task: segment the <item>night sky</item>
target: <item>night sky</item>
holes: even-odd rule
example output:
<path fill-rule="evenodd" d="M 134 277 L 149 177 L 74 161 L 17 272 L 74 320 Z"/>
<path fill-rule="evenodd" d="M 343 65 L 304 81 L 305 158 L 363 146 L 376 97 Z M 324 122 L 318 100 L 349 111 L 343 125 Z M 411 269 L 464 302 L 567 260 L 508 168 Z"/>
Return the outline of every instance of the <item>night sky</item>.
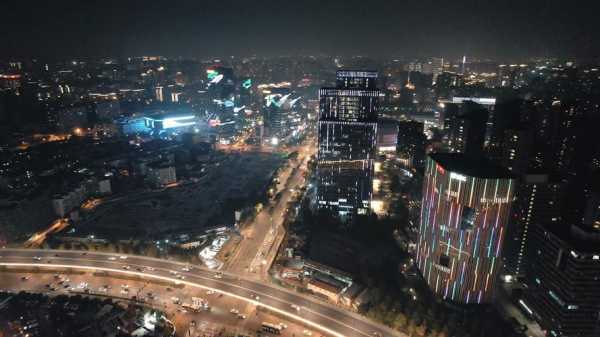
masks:
<path fill-rule="evenodd" d="M 324 0 L 318 1 L 286 0 L 271 1 L 195 0 L 154 1 L 120 0 L 21 1 L 4 1 L 0 8 L 3 13 L 0 22 L 0 57 L 26 56 L 45 57 L 120 56 L 151 54 L 206 57 L 229 55 L 268 55 L 315 54 L 387 56 L 436 56 L 456 57 L 463 54 L 480 57 L 507 58 L 533 56 L 598 56 L 600 51 L 600 27 L 597 7 L 592 0 L 519 0 L 451 0 L 438 1 L 372 0 Z"/>

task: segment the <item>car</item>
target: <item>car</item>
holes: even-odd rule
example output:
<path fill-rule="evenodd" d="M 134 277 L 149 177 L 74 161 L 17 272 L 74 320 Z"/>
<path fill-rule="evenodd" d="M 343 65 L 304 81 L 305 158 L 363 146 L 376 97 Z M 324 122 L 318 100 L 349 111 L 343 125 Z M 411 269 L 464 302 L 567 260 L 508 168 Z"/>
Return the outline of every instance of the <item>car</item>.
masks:
<path fill-rule="evenodd" d="M 295 304 L 291 304 L 291 308 L 297 310 L 295 311 L 300 311 L 300 307 L 299 306 Z"/>
<path fill-rule="evenodd" d="M 146 267 L 146 270 L 149 271 L 153 271 L 156 270 L 152 267 Z"/>
<path fill-rule="evenodd" d="M 258 301 L 260 300 L 260 297 L 257 295 L 255 295 L 254 298 L 257 302 Z"/>
<path fill-rule="evenodd" d="M 179 298 L 177 297 L 171 297 L 172 302 L 175 304 L 179 305 L 181 302 Z"/>
<path fill-rule="evenodd" d="M 214 276 L 214 278 L 219 279 L 223 278 L 222 277 L 222 273 L 218 272 L 220 273 L 216 273 Z"/>
<path fill-rule="evenodd" d="M 41 257 L 37 256 L 35 256 L 34 255 L 33 260 L 37 261 L 41 261 Z"/>
<path fill-rule="evenodd" d="M 122 255 L 118 257 L 122 260 L 126 260 L 127 258 L 127 256 Z"/>
<path fill-rule="evenodd" d="M 109 257 L 108 260 L 113 261 L 117 260 L 116 259 L 116 257 Z"/>
<path fill-rule="evenodd" d="M 234 308 L 233 307 L 230 311 L 230 313 L 238 315 L 239 314 L 239 310 L 238 310 Z"/>
<path fill-rule="evenodd" d="M 185 279 L 185 276 L 179 274 L 178 273 L 177 278 L 182 280 Z"/>
<path fill-rule="evenodd" d="M 128 289 L 123 289 L 119 292 L 122 294 L 128 294 L 129 290 L 128 292 Z"/>
<path fill-rule="evenodd" d="M 190 268 L 188 267 L 184 267 L 180 269 L 185 272 L 190 272 Z"/>
<path fill-rule="evenodd" d="M 247 316 L 243 314 L 239 314 L 236 316 L 240 319 L 242 319 L 242 320 L 247 318 Z"/>
<path fill-rule="evenodd" d="M 177 275 L 178 273 L 179 272 L 175 271 L 172 270 L 168 272 L 172 275 Z"/>
<path fill-rule="evenodd" d="M 279 325 L 281 328 L 282 329 L 287 329 L 288 327 L 288 325 L 284 323 L 280 322 Z"/>
<path fill-rule="evenodd" d="M 208 290 L 206 293 L 206 295 L 211 295 L 215 293 L 216 292 L 212 290 Z"/>
<path fill-rule="evenodd" d="M 68 288 L 70 287 L 69 284 L 64 284 L 63 288 L 67 289 Z"/>
<path fill-rule="evenodd" d="M 129 270 L 132 268 L 128 265 L 126 265 L 121 268 L 125 270 Z"/>

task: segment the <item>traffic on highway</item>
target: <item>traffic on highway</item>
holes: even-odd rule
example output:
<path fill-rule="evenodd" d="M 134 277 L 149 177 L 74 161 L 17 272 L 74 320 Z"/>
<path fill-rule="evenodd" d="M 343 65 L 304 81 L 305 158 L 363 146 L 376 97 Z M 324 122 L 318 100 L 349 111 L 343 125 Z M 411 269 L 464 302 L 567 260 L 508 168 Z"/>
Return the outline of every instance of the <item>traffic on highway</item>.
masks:
<path fill-rule="evenodd" d="M 362 316 L 300 294 L 272 285 L 227 273 L 216 272 L 197 267 L 191 268 L 186 263 L 129 255 L 118 255 L 105 253 L 74 251 L 17 249 L 0 249 L 0 267 L 39 268 L 55 270 L 73 269 L 108 273 L 108 275 L 126 274 L 163 282 L 170 282 L 198 288 L 200 293 L 211 291 L 248 302 L 289 318 L 313 329 L 319 330 L 324 334 L 334 336 L 404 336 L 386 327 L 370 321 Z M 160 294 L 164 299 L 166 294 Z"/>

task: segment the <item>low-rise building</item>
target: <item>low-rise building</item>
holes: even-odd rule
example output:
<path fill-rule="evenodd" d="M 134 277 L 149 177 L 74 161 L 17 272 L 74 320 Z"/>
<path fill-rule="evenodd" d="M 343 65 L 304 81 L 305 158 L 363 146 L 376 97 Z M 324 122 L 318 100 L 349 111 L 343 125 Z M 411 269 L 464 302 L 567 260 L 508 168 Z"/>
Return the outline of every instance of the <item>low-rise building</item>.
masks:
<path fill-rule="evenodd" d="M 148 164 L 147 177 L 151 184 L 158 186 L 165 186 L 177 182 L 176 173 L 176 169 L 172 165 L 158 163 L 149 165 Z"/>

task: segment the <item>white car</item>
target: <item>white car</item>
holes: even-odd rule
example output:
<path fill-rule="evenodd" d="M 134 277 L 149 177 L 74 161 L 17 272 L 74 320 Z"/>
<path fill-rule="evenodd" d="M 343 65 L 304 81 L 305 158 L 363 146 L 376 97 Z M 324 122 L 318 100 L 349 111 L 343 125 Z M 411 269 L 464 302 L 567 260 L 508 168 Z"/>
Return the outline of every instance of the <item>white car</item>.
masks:
<path fill-rule="evenodd" d="M 282 329 L 286 329 L 288 328 L 287 324 L 280 322 L 279 325 L 281 328 Z"/>
<path fill-rule="evenodd" d="M 123 256 L 118 257 L 123 260 L 127 259 L 127 256 L 121 255 Z"/>
<path fill-rule="evenodd" d="M 35 256 L 34 255 L 33 260 L 40 261 L 41 261 L 41 257 L 37 256 Z"/>
<path fill-rule="evenodd" d="M 177 278 L 182 280 L 185 279 L 185 276 L 179 274 L 178 273 Z"/>
<path fill-rule="evenodd" d="M 117 260 L 116 259 L 116 257 L 109 257 L 108 260 L 113 261 Z"/>
<path fill-rule="evenodd" d="M 149 271 L 153 271 L 156 270 L 152 267 L 146 267 L 146 270 Z"/>
<path fill-rule="evenodd" d="M 230 311 L 230 313 L 238 315 L 239 313 L 240 312 L 236 309 L 232 308 Z"/>
<path fill-rule="evenodd" d="M 132 268 L 128 265 L 126 265 L 122 267 L 124 270 L 129 270 Z"/>
<path fill-rule="evenodd" d="M 223 278 L 222 277 L 222 274 L 220 273 L 216 273 L 214 276 L 214 278 L 219 279 Z"/>
<path fill-rule="evenodd" d="M 177 275 L 179 273 L 176 271 L 171 270 L 171 271 L 168 272 L 173 275 Z"/>
<path fill-rule="evenodd" d="M 247 318 L 247 316 L 243 314 L 239 314 L 236 316 L 240 319 L 242 319 L 242 320 Z"/>
<path fill-rule="evenodd" d="M 183 267 L 181 270 L 185 272 L 190 272 L 190 269 L 187 267 Z"/>
<path fill-rule="evenodd" d="M 206 293 L 206 295 L 211 295 L 215 293 L 216 292 L 212 290 L 208 290 Z"/>
<path fill-rule="evenodd" d="M 292 304 L 291 303 L 291 308 L 295 309 L 296 311 L 300 311 L 300 307 L 298 305 Z"/>

